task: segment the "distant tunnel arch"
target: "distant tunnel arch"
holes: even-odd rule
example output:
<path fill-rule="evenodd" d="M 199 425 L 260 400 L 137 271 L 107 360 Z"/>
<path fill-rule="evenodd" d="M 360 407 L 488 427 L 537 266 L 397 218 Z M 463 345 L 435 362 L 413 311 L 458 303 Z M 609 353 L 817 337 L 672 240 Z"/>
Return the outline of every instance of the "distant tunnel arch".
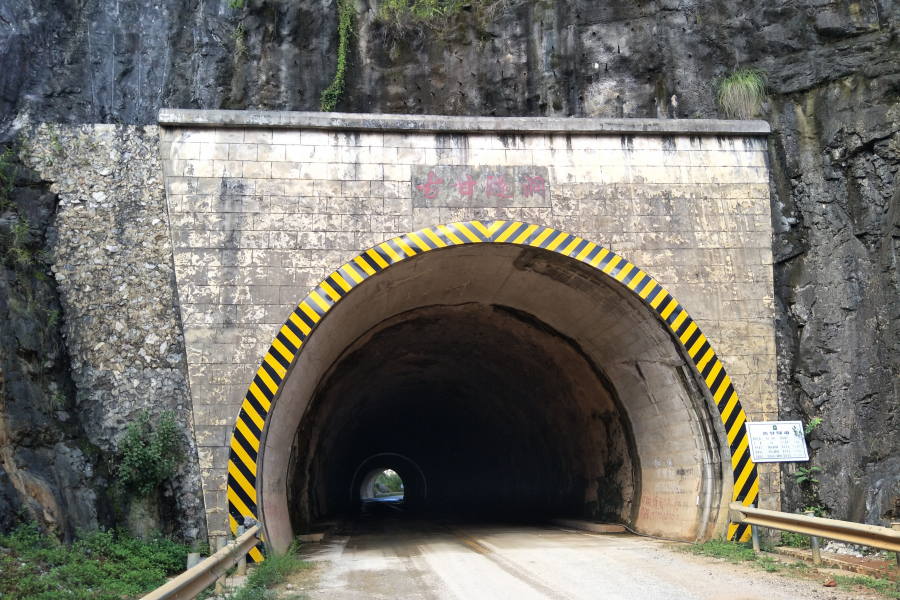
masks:
<path fill-rule="evenodd" d="M 621 257 L 595 244 L 553 229 L 514 221 L 457 223 L 429 228 L 388 241 L 345 264 L 302 301 L 278 334 L 248 392 L 233 434 L 227 496 L 233 528 L 244 514 L 262 518 L 267 542 L 282 551 L 309 521 L 347 509 L 347 489 L 361 460 L 375 453 L 395 453 L 414 458 L 428 478 L 428 498 L 421 507 L 438 514 L 451 510 L 526 513 L 621 520 L 641 532 L 698 540 L 726 530 L 728 501 L 753 502 L 758 490 L 756 467 L 749 460 L 742 407 L 722 365 L 689 314 L 651 277 Z M 729 525 L 728 535 L 745 533 Z"/>

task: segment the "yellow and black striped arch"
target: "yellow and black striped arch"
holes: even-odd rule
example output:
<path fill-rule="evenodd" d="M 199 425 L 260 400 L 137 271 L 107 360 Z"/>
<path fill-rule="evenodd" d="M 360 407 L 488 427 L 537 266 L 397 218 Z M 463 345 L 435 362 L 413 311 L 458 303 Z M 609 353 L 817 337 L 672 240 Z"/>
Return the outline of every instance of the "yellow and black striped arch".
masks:
<path fill-rule="evenodd" d="M 256 483 L 257 463 L 261 435 L 270 406 L 293 360 L 322 317 L 353 288 L 375 274 L 403 260 L 439 248 L 476 243 L 500 243 L 536 247 L 559 253 L 594 267 L 634 292 L 663 319 L 683 345 L 716 402 L 730 444 L 734 481 L 734 499 L 749 506 L 758 496 L 758 473 L 750 458 L 744 411 L 724 367 L 698 326 L 676 300 L 655 280 L 633 264 L 616 254 L 582 238 L 543 226 L 512 221 L 468 221 L 430 227 L 389 240 L 361 254 L 335 271 L 314 289 L 293 311 L 275 338 L 251 384 L 241 408 L 231 441 L 227 495 L 232 532 L 246 515 L 258 518 Z M 742 539 L 749 534 L 746 526 L 729 525 L 728 537 Z M 255 548 L 250 555 L 257 560 L 262 559 L 259 551 Z"/>

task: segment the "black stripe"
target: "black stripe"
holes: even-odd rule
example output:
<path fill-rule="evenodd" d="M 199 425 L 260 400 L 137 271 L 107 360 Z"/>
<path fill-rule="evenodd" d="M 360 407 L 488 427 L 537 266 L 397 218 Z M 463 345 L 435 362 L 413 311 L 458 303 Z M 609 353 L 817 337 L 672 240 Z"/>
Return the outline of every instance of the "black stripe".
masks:
<path fill-rule="evenodd" d="M 230 455 L 230 462 L 239 470 L 242 475 L 255 490 L 256 484 L 256 477 L 244 463 L 236 453 L 232 451 Z"/>
<path fill-rule="evenodd" d="M 295 347 L 293 342 L 284 335 L 280 330 L 276 337 L 276 338 L 290 353 L 296 355 L 300 348 Z"/>
<path fill-rule="evenodd" d="M 267 361 L 263 361 L 262 367 L 270 377 L 277 386 L 279 386 L 283 379 Z"/>
<path fill-rule="evenodd" d="M 701 374 L 705 382 L 715 365 L 719 362 L 714 353 L 713 356 L 707 363 L 701 372 Z"/>
<path fill-rule="evenodd" d="M 252 445 L 248 442 L 243 434 L 239 429 L 235 428 L 233 431 L 233 439 L 237 440 L 241 446 L 243 450 L 247 453 L 248 457 L 256 463 L 258 455 L 257 451 L 253 449 Z"/>
<path fill-rule="evenodd" d="M 618 256 L 614 252 L 610 252 L 605 256 L 603 257 L 596 267 L 597 269 L 602 270 L 609 264 L 609 262 Z"/>
<path fill-rule="evenodd" d="M 253 392 L 248 391 L 248 393 L 245 397 L 245 399 L 257 413 L 261 418 L 265 419 L 267 412 L 259 403 L 258 401 L 252 393 Z"/>
<path fill-rule="evenodd" d="M 682 312 L 684 312 L 683 308 L 676 302 L 675 307 L 669 315 L 665 320 L 670 326 L 676 321 L 678 317 L 680 317 Z"/>
<path fill-rule="evenodd" d="M 664 295 L 662 299 L 654 310 L 661 316 L 673 299 L 671 295 L 666 292 L 662 292 Z M 658 293 L 655 299 L 654 297 L 654 303 L 660 296 Z"/>
<path fill-rule="evenodd" d="M 359 255 L 362 260 L 371 268 L 376 272 L 381 272 L 382 268 L 373 258 L 369 256 L 367 252 L 365 252 Z"/>
<path fill-rule="evenodd" d="M 458 245 L 443 233 L 444 232 L 436 226 L 429 228 L 432 233 L 448 246 L 453 246 Z"/>
<path fill-rule="evenodd" d="M 373 248 L 372 250 L 381 257 L 383 261 L 389 265 L 393 265 L 396 261 L 384 250 L 379 245 Z"/>
<path fill-rule="evenodd" d="M 268 353 L 271 356 L 280 364 L 286 369 L 290 367 L 290 363 L 273 345 L 270 349 Z"/>
<path fill-rule="evenodd" d="M 663 287 L 657 284 L 653 290 L 648 294 L 647 298 L 645 298 L 645 302 L 652 307 L 652 303 L 656 301 L 654 300 L 662 294 L 666 294 Z"/>
<path fill-rule="evenodd" d="M 361 268 L 355 260 L 351 260 L 350 262 L 346 263 L 346 270 L 353 272 L 363 280 L 367 279 L 369 275 L 365 270 Z M 351 277 L 352 281 L 348 281 L 352 288 L 359 284 Z"/>
<path fill-rule="evenodd" d="M 758 475 L 757 471 L 757 467 L 754 465 L 752 468 L 752 472 L 745 482 L 745 483 L 738 496 L 738 498 L 742 500 L 748 496 L 751 492 L 753 483 L 757 481 Z"/>
<path fill-rule="evenodd" d="M 746 531 L 748 525 L 744 524 L 737 525 L 737 528 L 735 534 L 734 541 L 740 541 Z"/>
<path fill-rule="evenodd" d="M 698 326 L 695 330 L 684 344 L 686 349 L 690 350 L 696 342 L 702 333 Z M 692 319 L 688 319 L 692 322 Z"/>
<path fill-rule="evenodd" d="M 731 431 L 732 426 L 736 420 L 738 415 L 741 411 L 741 407 L 737 404 L 736 404 L 731 413 L 726 419 L 725 424 L 726 434 Z M 741 436 L 739 434 L 735 439 L 734 443 L 737 444 Z M 731 449 L 734 450 L 734 448 Z"/>
<path fill-rule="evenodd" d="M 710 349 L 710 346 L 708 340 L 704 340 L 704 342 L 693 357 L 692 359 L 696 367 L 700 363 L 703 358 L 707 354 Z"/>
<path fill-rule="evenodd" d="M 418 239 L 428 247 L 428 248 L 433 250 L 438 248 L 438 245 L 420 230 L 419 232 L 415 232 Z M 415 249 L 420 247 L 418 243 L 411 239 L 409 235 L 405 235 L 403 238 L 405 243 L 411 247 L 411 248 Z"/>
<path fill-rule="evenodd" d="M 710 390 L 714 397 L 717 394 L 718 390 L 727 374 L 724 366 L 720 369 L 718 374 L 710 387 Z"/>
<path fill-rule="evenodd" d="M 632 269 L 622 280 L 622 284 L 627 286 L 640 271 L 636 266 L 632 265 Z"/>
<path fill-rule="evenodd" d="M 391 239 L 383 242 L 390 247 L 397 254 L 402 258 L 409 256 L 405 250 L 397 244 L 395 240 Z M 419 253 L 414 248 L 410 248 L 413 252 L 414 255 Z"/>
<path fill-rule="evenodd" d="M 574 238 L 572 235 L 564 232 L 559 232 L 562 234 L 563 238 L 556 246 L 555 252 L 562 254 L 562 252 Z M 545 247 L 555 240 L 554 236 L 550 236 L 547 241 L 547 243 L 541 247 Z"/>
<path fill-rule="evenodd" d="M 534 231 L 523 240 L 520 244 L 527 245 L 532 245 L 530 244 L 545 231 L 549 228 L 546 227 L 538 226 Z"/>
<path fill-rule="evenodd" d="M 346 293 L 343 289 L 333 278 L 334 277 L 330 275 L 326 278 L 325 282 L 329 284 L 336 293 L 342 298 Z"/>
<path fill-rule="evenodd" d="M 746 430 L 745 423 L 742 423 L 739 427 L 736 435 L 730 447 L 732 454 L 736 452 L 741 443 L 747 435 Z M 740 406 L 736 404 L 733 414 L 735 418 L 743 412 Z M 747 450 L 747 451 L 749 455 L 749 450 Z"/>
<path fill-rule="evenodd" d="M 311 329 L 317 324 L 298 306 L 293 312 L 296 315 Z M 306 337 L 304 334 L 302 338 L 305 342 Z"/>
<path fill-rule="evenodd" d="M 242 501 L 246 507 L 255 513 L 256 503 L 249 497 L 240 484 L 236 481 L 230 481 L 229 487 L 234 490 L 237 495 Z M 229 480 L 233 480 L 233 476 L 229 475 Z"/>
<path fill-rule="evenodd" d="M 728 404 L 731 398 L 734 394 L 734 390 L 732 384 L 729 384 L 722 396 L 722 397 L 718 404 L 718 408 L 721 416 Z"/>
<path fill-rule="evenodd" d="M 584 262 L 589 263 L 593 261 L 594 259 L 603 249 L 601 246 L 595 246 L 583 259 Z M 571 243 L 568 239 L 566 243 Z M 575 256 L 579 255 L 576 252 Z"/>
<path fill-rule="evenodd" d="M 545 239 L 538 247 L 546 249 L 548 245 L 554 242 L 557 237 L 563 236 L 567 237 L 567 234 L 563 233 L 558 230 L 553 229 L 551 234 L 546 237 Z"/>
<path fill-rule="evenodd" d="M 693 321 L 689 315 L 687 315 L 678 328 L 675 332 L 676 336 L 680 338 L 687 330 L 690 326 Z"/>
<path fill-rule="evenodd" d="M 576 246 L 573 250 L 568 253 L 567 256 L 575 258 L 590 242 L 588 240 L 582 239 Z M 598 249 L 599 252 L 599 246 Z"/>
<path fill-rule="evenodd" d="M 745 449 L 737 464 L 733 469 L 733 475 L 735 483 L 736 483 L 741 474 L 742 474 L 747 463 L 750 459 L 750 454 L 749 449 Z"/>
<path fill-rule="evenodd" d="M 271 401 L 274 395 L 269 389 L 263 380 L 259 377 L 258 372 L 253 381 L 267 399 L 267 400 Z"/>
<path fill-rule="evenodd" d="M 256 424 L 250 417 L 243 408 L 242 408 L 239 414 L 239 418 L 251 433 L 259 440 L 261 435 L 261 430 Z"/>
<path fill-rule="evenodd" d="M 511 227 L 515 221 L 507 221 L 495 232 L 494 232 L 490 238 L 491 241 L 498 239 L 503 235 L 503 233 Z M 486 228 L 489 225 L 485 224 Z"/>
<path fill-rule="evenodd" d="M 465 225 L 467 230 L 469 231 L 477 238 L 482 242 L 487 241 L 487 238 L 481 233 L 479 229 L 472 224 L 473 222 L 464 222 L 463 225 Z"/>

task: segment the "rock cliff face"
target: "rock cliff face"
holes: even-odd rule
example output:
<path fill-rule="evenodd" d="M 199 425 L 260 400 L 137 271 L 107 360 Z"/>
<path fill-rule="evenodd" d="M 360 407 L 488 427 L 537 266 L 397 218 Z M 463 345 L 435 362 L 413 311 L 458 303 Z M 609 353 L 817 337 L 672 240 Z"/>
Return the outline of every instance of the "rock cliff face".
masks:
<path fill-rule="evenodd" d="M 357 36 L 352 40 L 346 91 L 337 110 L 355 112 L 687 118 L 716 116 L 712 81 L 737 66 L 767 70 L 771 92 L 761 114 L 773 127 L 770 145 L 777 290 L 780 401 L 785 417 L 823 420 L 813 433 L 814 464 L 822 469 L 817 490 L 799 490 L 789 467 L 782 473 L 787 510 L 820 500 L 837 517 L 876 523 L 885 515 L 900 492 L 900 286 L 897 255 L 900 244 L 900 132 L 900 48 L 897 43 L 900 4 L 889 0 L 777 2 L 716 0 L 636 0 L 624 2 L 521 0 L 488 6 L 475 2 L 454 17 L 397 31 L 379 24 L 374 0 L 356 0 Z M 126 0 L 0 0 L 0 121 L 7 140 L 22 122 L 153 124 L 158 107 L 317 110 L 321 92 L 331 81 L 337 64 L 337 9 L 334 0 L 249 0 L 245 8 L 230 10 L 224 0 L 135 2 Z"/>

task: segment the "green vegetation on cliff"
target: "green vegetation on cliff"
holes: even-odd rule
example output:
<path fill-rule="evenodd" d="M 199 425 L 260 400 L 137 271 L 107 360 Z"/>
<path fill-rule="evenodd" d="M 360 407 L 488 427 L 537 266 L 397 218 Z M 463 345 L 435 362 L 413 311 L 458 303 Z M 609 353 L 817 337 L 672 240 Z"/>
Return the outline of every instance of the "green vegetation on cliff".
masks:
<path fill-rule="evenodd" d="M 334 111 L 344 89 L 347 64 L 347 57 L 350 47 L 350 41 L 354 31 L 355 3 L 351 0 L 338 0 L 338 31 L 339 39 L 337 68 L 334 80 L 322 94 L 321 103 L 321 111 L 330 112 Z"/>
<path fill-rule="evenodd" d="M 28 598 L 80 600 L 125 600 L 139 596 L 162 585 L 167 577 L 184 569 L 189 548 L 184 544 L 161 538 L 144 542 L 111 532 L 83 533 L 77 541 L 70 546 L 61 543 L 55 536 L 43 534 L 35 524 L 21 524 L 7 536 L 0 535 L 0 598 Z"/>

